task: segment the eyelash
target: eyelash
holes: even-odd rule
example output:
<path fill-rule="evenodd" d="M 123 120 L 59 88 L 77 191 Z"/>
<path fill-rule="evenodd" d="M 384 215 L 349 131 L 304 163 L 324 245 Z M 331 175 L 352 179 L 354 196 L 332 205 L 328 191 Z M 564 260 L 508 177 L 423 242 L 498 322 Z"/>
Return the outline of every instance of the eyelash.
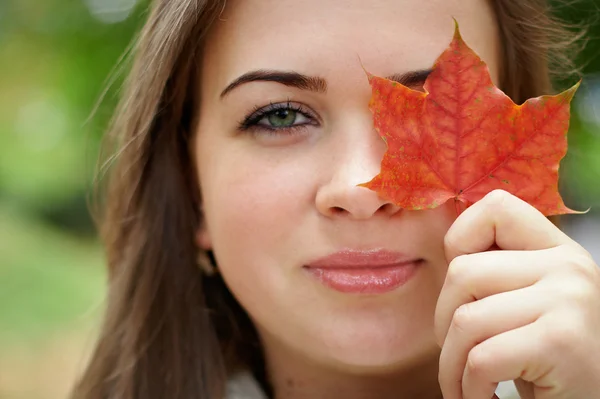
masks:
<path fill-rule="evenodd" d="M 271 103 L 267 106 L 256 106 L 253 111 L 248 114 L 242 121 L 237 124 L 240 131 L 260 130 L 268 134 L 277 134 L 286 133 L 290 134 L 295 132 L 300 129 L 306 128 L 307 125 L 317 125 L 318 123 L 315 116 L 308 110 L 299 104 L 292 104 L 289 100 L 284 103 Z M 271 114 L 282 110 L 287 110 L 295 112 L 310 120 L 310 122 L 303 123 L 286 127 L 282 127 L 276 128 L 258 124 L 261 120 Z"/>

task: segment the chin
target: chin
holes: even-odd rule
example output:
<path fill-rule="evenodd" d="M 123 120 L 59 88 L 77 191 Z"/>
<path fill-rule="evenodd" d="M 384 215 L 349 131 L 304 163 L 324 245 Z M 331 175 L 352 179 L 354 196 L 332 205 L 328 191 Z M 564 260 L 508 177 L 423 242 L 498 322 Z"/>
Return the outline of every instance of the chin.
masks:
<path fill-rule="evenodd" d="M 337 334 L 329 334 L 321 337 L 320 344 L 316 345 L 321 360 L 344 369 L 361 373 L 369 372 L 378 373 L 395 370 L 399 368 L 406 367 L 429 360 L 439 355 L 440 348 L 436 343 L 432 328 L 422 329 L 416 329 L 414 325 L 408 325 L 394 327 L 372 324 L 363 324 L 350 330 L 337 329 Z"/>

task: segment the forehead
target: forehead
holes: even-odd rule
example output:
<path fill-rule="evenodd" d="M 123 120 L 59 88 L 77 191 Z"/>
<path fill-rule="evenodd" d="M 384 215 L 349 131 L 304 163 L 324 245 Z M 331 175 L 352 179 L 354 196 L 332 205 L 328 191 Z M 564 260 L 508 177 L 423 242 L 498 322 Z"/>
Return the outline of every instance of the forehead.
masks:
<path fill-rule="evenodd" d="M 204 51 L 204 75 L 210 74 L 209 82 L 224 85 L 249 70 L 262 69 L 285 69 L 332 78 L 365 79 L 360 62 L 372 73 L 382 76 L 430 67 L 451 40 L 454 28 L 453 16 L 458 21 L 465 41 L 488 63 L 493 77 L 497 75 L 499 46 L 495 17 L 489 0 L 301 0 L 229 0 L 221 16 L 210 31 Z"/>

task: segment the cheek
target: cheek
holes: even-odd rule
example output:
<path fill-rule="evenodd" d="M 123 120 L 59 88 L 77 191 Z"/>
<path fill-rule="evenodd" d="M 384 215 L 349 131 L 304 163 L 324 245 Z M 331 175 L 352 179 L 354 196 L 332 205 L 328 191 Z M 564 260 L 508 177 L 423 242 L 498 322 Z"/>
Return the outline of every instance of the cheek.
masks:
<path fill-rule="evenodd" d="M 276 155 L 257 154 L 244 148 L 237 151 L 214 151 L 201 160 L 199 173 L 204 205 L 207 233 L 221 273 L 230 289 L 249 312 L 254 315 L 273 309 L 263 304 L 280 302 L 289 288 L 289 271 L 294 269 L 287 264 L 301 239 L 302 225 L 306 225 L 306 216 L 314 207 L 314 170 L 299 157 L 290 155 L 285 159 Z M 221 148 L 232 148 L 231 144 Z"/>
<path fill-rule="evenodd" d="M 250 150 L 242 149 L 212 156 L 208 153 L 200 168 L 200 176 L 208 234 L 216 255 L 223 261 L 225 268 L 232 261 L 238 262 L 243 258 L 245 263 L 275 255 L 286 248 L 285 243 L 311 207 L 313 179 L 310 166 L 300 161 L 292 162 L 274 154 L 255 154 Z"/>

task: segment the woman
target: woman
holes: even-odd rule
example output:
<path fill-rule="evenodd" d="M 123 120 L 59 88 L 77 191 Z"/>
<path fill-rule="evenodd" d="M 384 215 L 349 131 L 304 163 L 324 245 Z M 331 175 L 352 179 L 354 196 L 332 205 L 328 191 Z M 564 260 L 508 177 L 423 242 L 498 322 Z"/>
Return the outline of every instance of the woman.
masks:
<path fill-rule="evenodd" d="M 452 204 L 426 211 L 405 211 L 357 185 L 377 175 L 385 146 L 374 131 L 367 106 L 371 91 L 357 55 L 369 71 L 381 76 L 395 75 L 415 89 L 421 88 L 428 69 L 451 40 L 455 17 L 465 40 L 489 66 L 494 81 L 518 103 L 550 91 L 547 49 L 557 47 L 553 33 L 561 33 L 540 0 L 371 0 L 242 1 L 156 0 L 136 47 L 136 58 L 111 132 L 118 145 L 108 190 L 103 235 L 107 246 L 110 277 L 107 311 L 98 344 L 73 398 L 209 398 L 265 396 L 280 399 L 315 398 L 491 398 L 499 381 L 515 380 L 522 398 L 592 398 L 600 389 L 600 341 L 600 273 L 589 255 L 532 207 L 506 192 L 493 192 L 457 217 Z M 392 265 L 402 276 L 386 286 L 371 268 Z M 225 390 L 245 379 L 249 381 L 240 393 Z"/>

